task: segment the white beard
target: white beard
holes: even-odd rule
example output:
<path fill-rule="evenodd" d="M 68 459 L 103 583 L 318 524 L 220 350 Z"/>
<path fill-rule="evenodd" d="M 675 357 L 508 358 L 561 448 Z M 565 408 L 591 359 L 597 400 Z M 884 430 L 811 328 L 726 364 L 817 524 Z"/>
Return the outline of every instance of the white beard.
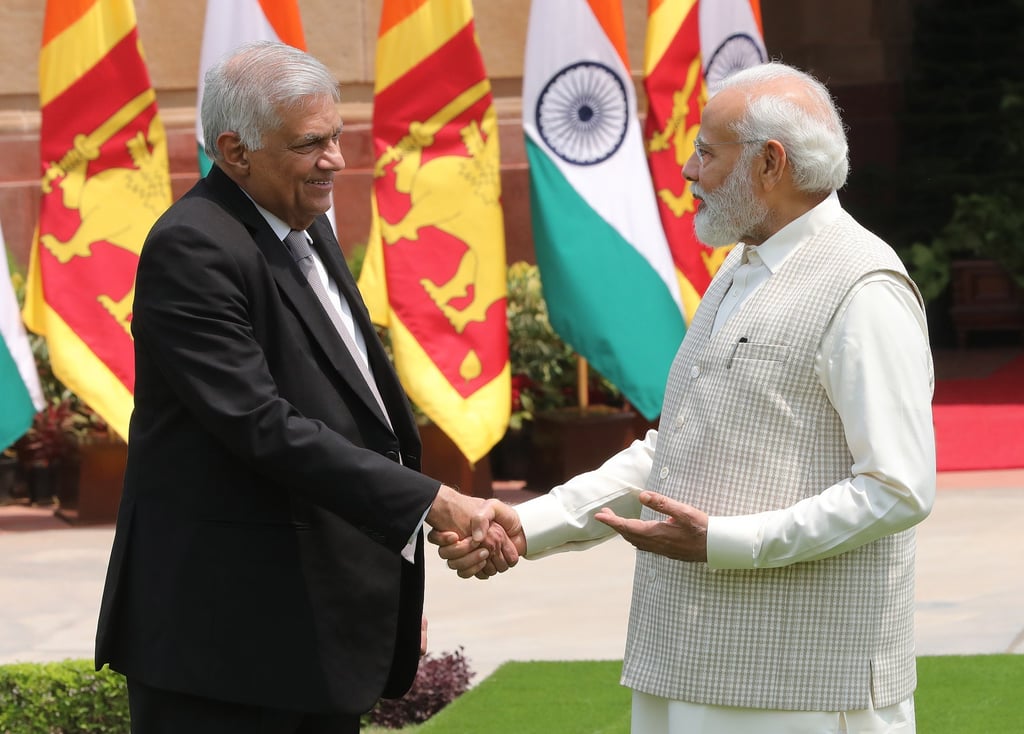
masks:
<path fill-rule="evenodd" d="M 697 238 L 703 243 L 712 247 L 729 245 L 742 240 L 744 236 L 758 230 L 768 217 L 768 207 L 754 195 L 753 183 L 747 174 L 747 167 L 741 159 L 724 183 L 714 191 L 706 192 L 693 183 L 692 188 L 695 195 L 699 195 L 703 201 L 694 218 L 694 227 Z"/>

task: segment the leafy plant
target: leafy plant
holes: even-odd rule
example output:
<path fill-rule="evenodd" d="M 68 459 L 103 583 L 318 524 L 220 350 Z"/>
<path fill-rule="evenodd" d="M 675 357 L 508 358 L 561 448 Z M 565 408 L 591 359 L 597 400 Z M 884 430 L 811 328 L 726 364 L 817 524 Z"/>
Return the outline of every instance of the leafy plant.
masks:
<path fill-rule="evenodd" d="M 508 296 L 507 313 L 512 389 L 512 413 L 510 428 L 518 429 L 538 413 L 577 405 L 577 370 L 578 358 L 571 346 L 564 342 L 550 324 L 539 268 L 535 265 L 520 261 L 509 266 L 507 273 Z M 621 392 L 600 373 L 590 368 L 588 375 L 587 393 L 589 405 L 621 407 L 623 402 Z"/>
<path fill-rule="evenodd" d="M 400 729 L 407 725 L 420 723 L 428 719 L 468 690 L 473 673 L 461 647 L 456 651 L 435 656 L 428 654 L 421 660 L 415 680 L 409 692 L 399 699 L 382 699 L 365 718 L 369 723 L 389 729 Z"/>
<path fill-rule="evenodd" d="M 915 6 L 915 29 L 911 73 L 907 80 L 907 113 L 903 120 L 904 155 L 898 170 L 888 172 L 901 183 L 890 231 L 903 252 L 915 280 L 927 301 L 939 297 L 949 284 L 951 261 L 958 258 L 995 259 L 1011 277 L 1024 286 L 1024 217 L 1019 203 L 1024 199 L 1024 85 L 1019 72 L 1019 50 L 1024 40 L 1024 0 L 1009 0 L 969 7 L 956 0 L 929 0 Z"/>
<path fill-rule="evenodd" d="M 1024 185 L 1006 183 L 1001 189 L 992 192 L 957 195 L 951 219 L 929 243 L 916 242 L 911 246 L 909 258 L 912 275 L 919 286 L 925 299 L 929 301 L 939 296 L 949 283 L 951 262 L 958 257 L 969 257 L 995 260 L 1024 289 L 1024 209 L 1020 204 L 1024 199 Z"/>
<path fill-rule="evenodd" d="M 509 334 L 509 354 L 512 378 L 512 416 L 509 427 L 516 429 L 521 428 L 523 421 L 531 420 L 537 412 L 559 408 L 571 404 L 575 389 L 576 373 L 576 358 L 572 349 L 562 341 L 550 324 L 547 308 L 543 295 L 539 270 L 536 265 L 520 261 L 509 266 L 507 273 L 508 296 L 507 307 L 507 319 Z"/>
<path fill-rule="evenodd" d="M 49 464 L 73 454 L 77 447 L 83 444 L 101 441 L 119 440 L 104 420 L 76 394 L 64 385 L 53 371 L 46 338 L 29 330 L 28 337 L 45 402 L 44 408 L 35 414 L 32 425 L 13 447 L 20 463 L 26 467 L 36 464 Z M 19 307 L 24 304 L 25 280 L 19 272 L 13 272 L 11 279 Z"/>
<path fill-rule="evenodd" d="M 129 711 L 124 677 L 106 668 L 96 672 L 91 661 L 82 659 L 40 664 L 23 663 L 0 666 L 0 732 L 22 734 L 123 734 L 129 730 Z"/>

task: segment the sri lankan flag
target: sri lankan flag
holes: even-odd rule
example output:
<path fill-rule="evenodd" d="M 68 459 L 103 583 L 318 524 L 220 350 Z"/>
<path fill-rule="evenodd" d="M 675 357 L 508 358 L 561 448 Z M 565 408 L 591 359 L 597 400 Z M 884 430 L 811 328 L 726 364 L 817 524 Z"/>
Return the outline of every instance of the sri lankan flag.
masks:
<path fill-rule="evenodd" d="M 40 79 L 42 191 L 39 219 L 31 253 L 24 317 L 29 328 L 47 338 L 53 372 L 122 436 L 127 436 L 134 383 L 133 347 L 130 332 L 135 273 L 140 249 L 151 225 L 171 202 L 165 133 L 157 113 L 156 99 L 142 56 L 131 0 L 48 0 L 38 72 Z"/>
<path fill-rule="evenodd" d="M 372 127 L 374 152 L 373 224 L 359 284 L 375 323 L 388 328 L 397 371 L 412 401 L 451 438 L 470 462 L 478 461 L 504 435 L 510 416 L 511 391 L 506 320 L 506 261 L 500 191 L 497 121 L 489 82 L 481 60 L 470 0 L 384 0 L 376 56 L 375 96 Z"/>
<path fill-rule="evenodd" d="M 728 252 L 728 248 L 712 249 L 698 242 L 693 231 L 694 201 L 689 184 L 680 174 L 681 168 L 692 153 L 709 87 L 733 71 L 765 61 L 767 57 L 762 37 L 759 0 L 649 0 L 643 83 L 649 100 L 644 136 L 662 223 L 675 263 L 688 324 L 712 277 Z"/>

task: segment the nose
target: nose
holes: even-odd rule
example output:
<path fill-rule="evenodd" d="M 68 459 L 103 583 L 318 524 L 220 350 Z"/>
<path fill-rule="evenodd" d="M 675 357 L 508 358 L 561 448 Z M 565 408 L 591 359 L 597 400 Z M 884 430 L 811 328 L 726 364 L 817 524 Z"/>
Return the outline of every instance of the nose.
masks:
<path fill-rule="evenodd" d="M 333 140 L 328 142 L 323 154 L 318 161 L 318 165 L 329 170 L 339 171 L 344 169 L 347 165 L 343 154 L 342 155 L 340 140 Z"/>
<path fill-rule="evenodd" d="M 687 160 L 682 169 L 682 174 L 684 178 L 690 181 L 697 181 L 699 176 L 700 162 L 695 150 Z"/>

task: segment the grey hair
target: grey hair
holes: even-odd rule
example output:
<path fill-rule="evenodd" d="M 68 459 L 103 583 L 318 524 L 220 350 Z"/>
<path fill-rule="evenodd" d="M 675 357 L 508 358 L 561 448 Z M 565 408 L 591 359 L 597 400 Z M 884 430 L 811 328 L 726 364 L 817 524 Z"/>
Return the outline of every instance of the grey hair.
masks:
<path fill-rule="evenodd" d="M 809 193 L 829 193 L 845 186 L 849 171 L 849 154 L 845 127 L 832 95 L 820 81 L 800 70 L 778 62 L 771 62 L 744 69 L 724 79 L 715 90 L 714 95 L 732 87 L 745 92 L 747 101 L 743 117 L 730 125 L 742 140 L 777 140 L 785 149 L 797 190 Z M 801 82 L 805 95 L 797 96 L 778 92 L 772 83 L 779 80 L 793 80 Z"/>
<path fill-rule="evenodd" d="M 206 152 L 212 161 L 222 158 L 215 142 L 223 132 L 235 132 L 247 150 L 259 150 L 263 144 L 263 136 L 282 125 L 281 113 L 300 105 L 310 98 L 328 96 L 336 103 L 341 100 L 338 81 L 321 62 L 299 49 L 275 41 L 258 41 L 241 45 L 207 71 L 205 76 L 201 115 Z"/>

